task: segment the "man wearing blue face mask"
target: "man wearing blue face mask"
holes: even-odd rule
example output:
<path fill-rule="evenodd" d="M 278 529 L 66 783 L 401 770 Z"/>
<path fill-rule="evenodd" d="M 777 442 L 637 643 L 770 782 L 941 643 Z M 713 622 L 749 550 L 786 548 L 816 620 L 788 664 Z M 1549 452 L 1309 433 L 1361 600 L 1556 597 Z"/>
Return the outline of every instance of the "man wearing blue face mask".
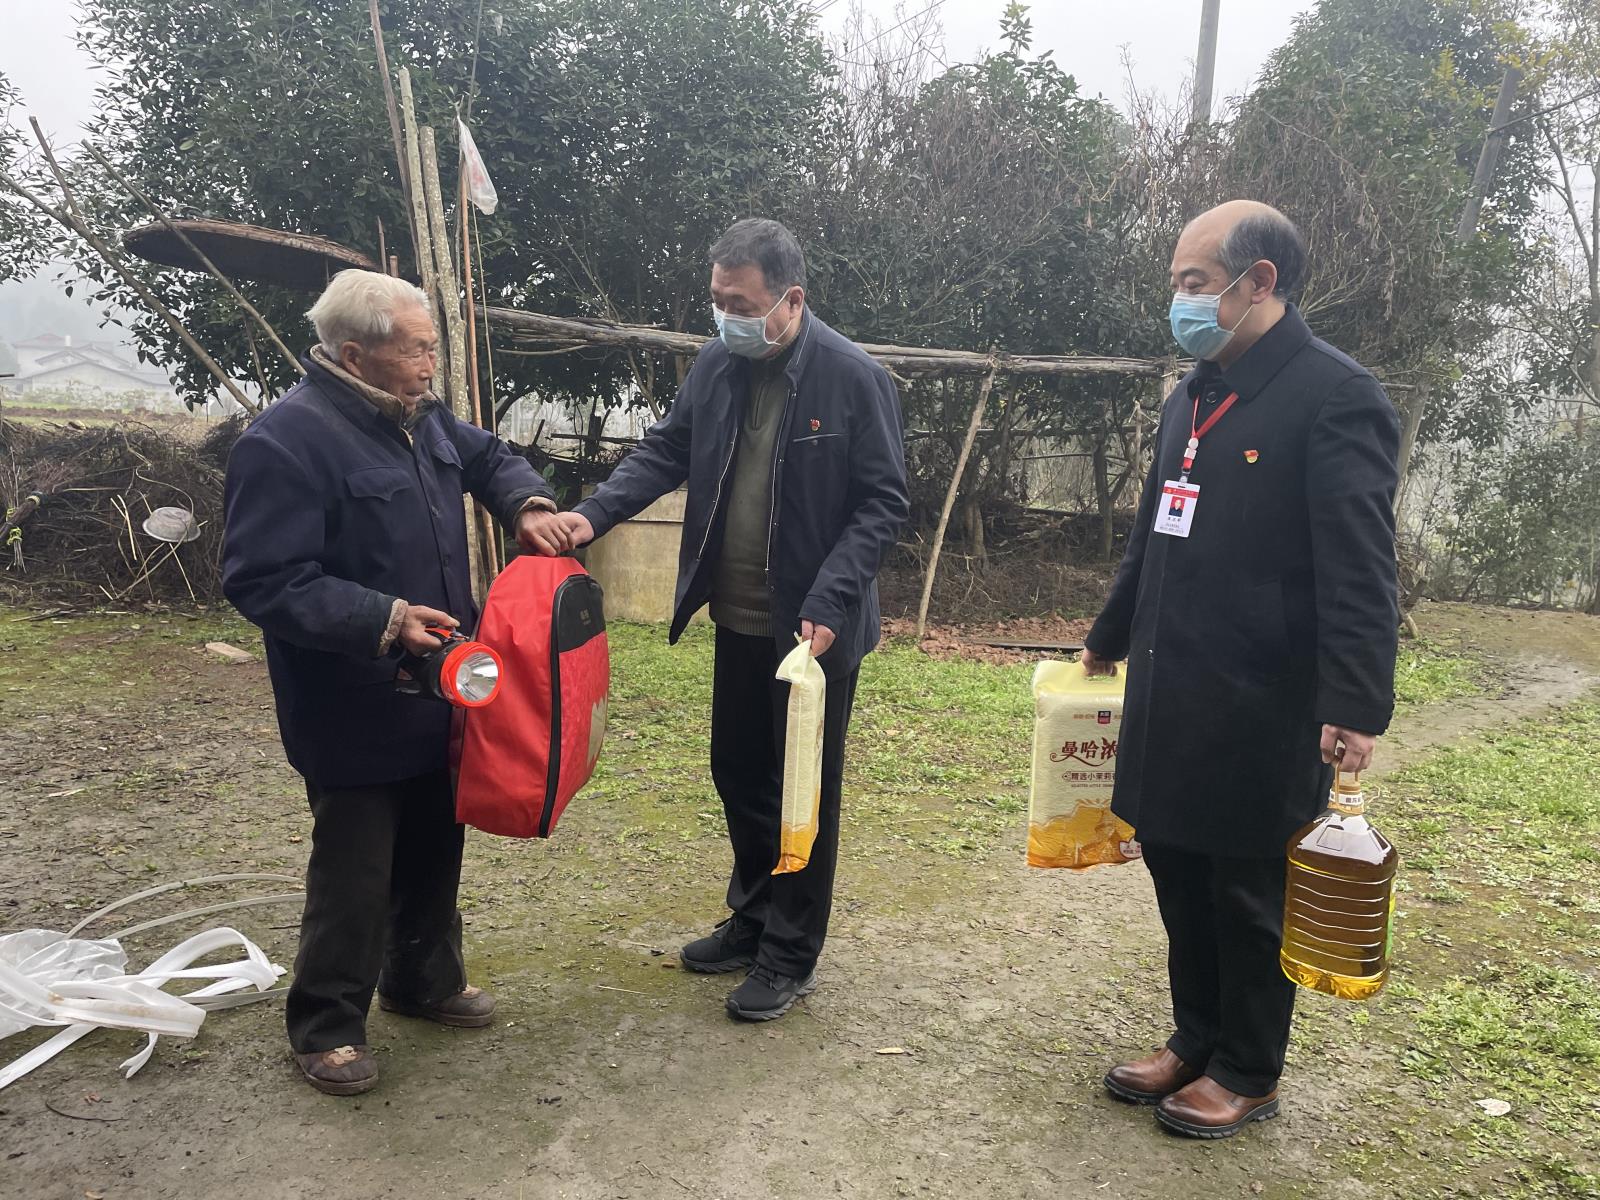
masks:
<path fill-rule="evenodd" d="M 681 951 L 685 968 L 706 973 L 751 972 L 726 1000 L 730 1016 L 746 1020 L 774 1020 L 817 986 L 815 967 L 828 926 L 839 831 L 844 745 L 861 660 L 878 642 L 880 621 L 875 576 L 909 513 L 898 397 L 888 373 L 856 346 L 816 318 L 805 304 L 805 261 L 795 237 L 776 221 L 748 219 L 735 223 L 710 249 L 712 315 L 720 335 L 701 351 L 668 416 L 652 428 L 603 485 L 562 519 L 574 545 L 584 545 L 687 481 L 687 494 L 671 640 L 676 641 L 692 615 L 708 603 L 716 634 L 711 737 L 711 772 L 723 803 L 735 859 L 726 901 L 733 915 Z M 773 876 L 778 861 L 787 686 L 774 673 L 797 637 L 809 641 L 827 680 L 818 835 L 807 867 Z"/>
<path fill-rule="evenodd" d="M 1104 1086 L 1123 1100 L 1154 1105 L 1160 1123 L 1187 1136 L 1219 1139 L 1276 1114 L 1295 991 L 1279 967 L 1287 840 L 1321 810 L 1336 759 L 1347 772 L 1365 769 L 1392 713 L 1398 618 L 1393 504 L 1399 433 L 1395 410 L 1373 376 L 1315 336 L 1291 302 L 1306 267 L 1304 241 L 1281 212 L 1237 200 L 1199 216 L 1181 235 L 1172 260 L 1174 338 L 1199 361 L 1166 402 L 1154 457 L 1124 558 L 1083 657 L 1089 673 L 1109 673 L 1127 659 L 1127 692 L 1112 810 L 1137 829 L 1168 937 L 1174 1033 L 1161 1051 L 1110 1070 Z"/>

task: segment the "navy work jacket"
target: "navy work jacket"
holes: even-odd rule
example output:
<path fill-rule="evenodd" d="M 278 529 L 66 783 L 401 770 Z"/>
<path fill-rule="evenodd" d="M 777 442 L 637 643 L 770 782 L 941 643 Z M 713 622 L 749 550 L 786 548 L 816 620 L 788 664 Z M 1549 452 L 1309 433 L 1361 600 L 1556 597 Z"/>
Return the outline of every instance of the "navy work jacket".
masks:
<path fill-rule="evenodd" d="M 836 642 L 817 660 L 830 680 L 851 673 L 880 639 L 880 614 L 876 580 L 884 555 L 894 545 L 909 514 L 901 412 L 897 392 L 887 371 L 847 338 L 828 327 L 807 309 L 785 370 L 789 390 L 775 441 L 767 568 L 773 632 L 781 656 L 793 648 L 801 619 L 833 629 Z M 729 474 L 735 460 L 742 407 L 748 402 L 750 362 L 730 354 L 719 338 L 702 348 L 668 415 L 654 426 L 594 494 L 575 508 L 592 523 L 597 537 L 684 483 L 688 483 L 671 638 L 675 642 L 695 612 L 709 601 L 714 564 L 721 548 Z"/>
<path fill-rule="evenodd" d="M 335 374 L 308 357 L 306 377 L 248 427 L 232 451 L 226 475 L 223 586 L 229 601 L 263 631 L 282 738 L 290 764 L 319 787 L 347 787 L 393 782 L 446 767 L 451 711 L 446 704 L 395 692 L 396 658 L 378 653 L 397 599 L 446 611 L 470 632 L 479 616 L 470 589 L 463 494 L 469 492 L 509 526 L 531 497 L 553 498 L 552 491 L 534 469 L 494 435 L 457 419 L 445 406 L 429 402 L 406 431 Z"/>

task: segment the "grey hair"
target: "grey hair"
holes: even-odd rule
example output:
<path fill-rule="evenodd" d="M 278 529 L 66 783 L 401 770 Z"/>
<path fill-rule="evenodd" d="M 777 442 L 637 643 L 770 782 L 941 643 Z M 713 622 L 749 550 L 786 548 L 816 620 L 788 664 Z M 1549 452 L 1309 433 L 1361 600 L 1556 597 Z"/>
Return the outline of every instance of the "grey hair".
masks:
<path fill-rule="evenodd" d="M 407 305 L 416 305 L 431 313 L 431 307 L 425 293 L 405 280 L 377 272 L 358 269 L 348 269 L 338 272 L 306 315 L 313 324 L 322 350 L 337 362 L 342 343 L 353 341 L 365 346 L 381 343 L 392 334 L 395 314 Z"/>
<path fill-rule="evenodd" d="M 731 268 L 754 264 L 760 267 L 766 287 L 773 296 L 780 296 L 794 286 L 804 287 L 806 282 L 805 260 L 798 241 L 790 230 L 775 220 L 746 217 L 734 223 L 711 247 L 709 254 L 711 264 Z"/>
<path fill-rule="evenodd" d="M 1297 293 L 1303 281 L 1307 263 L 1306 243 L 1298 228 L 1282 213 L 1271 210 L 1251 214 L 1240 219 L 1223 238 L 1217 256 L 1230 280 L 1243 275 L 1255 263 L 1263 260 L 1272 262 L 1278 271 L 1274 294 L 1288 300 Z"/>

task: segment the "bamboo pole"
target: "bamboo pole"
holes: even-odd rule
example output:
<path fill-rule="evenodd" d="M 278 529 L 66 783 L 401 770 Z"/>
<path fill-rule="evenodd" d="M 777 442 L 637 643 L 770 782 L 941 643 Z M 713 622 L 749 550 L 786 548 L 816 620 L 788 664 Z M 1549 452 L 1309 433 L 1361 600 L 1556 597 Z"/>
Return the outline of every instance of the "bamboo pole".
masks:
<path fill-rule="evenodd" d="M 397 106 L 381 23 L 378 0 L 369 0 L 369 18 L 373 33 L 378 66 L 397 163 L 397 170 L 403 198 L 409 207 L 413 199 L 415 172 L 411 164 Z M 417 228 L 413 226 L 413 250 L 415 259 L 420 263 L 422 257 L 420 244 L 417 240 Z M 409 80 L 407 75 L 405 86 L 409 91 Z M 410 103 L 408 95 L 407 106 L 409 111 Z M 380 266 L 384 260 L 380 255 Z"/>
<path fill-rule="evenodd" d="M 925 575 L 916 624 L 916 638 L 919 644 L 925 635 L 927 619 L 936 572 L 949 521 L 963 476 L 999 366 L 993 365 L 983 380 L 945 498 L 937 526 Z"/>
<path fill-rule="evenodd" d="M 429 239 L 429 224 L 422 186 L 421 153 L 413 96 L 409 73 L 404 67 L 398 73 L 402 111 L 404 119 L 404 147 L 409 179 L 418 180 L 418 186 L 409 188 L 408 207 L 416 255 L 417 270 L 423 291 L 432 297 L 434 293 L 433 249 Z"/>
<path fill-rule="evenodd" d="M 471 399 L 472 423 L 484 428 L 480 398 L 471 243 L 471 223 L 469 217 L 467 178 L 458 154 L 458 219 L 460 223 L 463 277 L 466 313 L 467 359 L 467 376 Z M 491 515 L 481 504 L 474 508 L 481 528 L 485 595 L 501 567 L 501 558 Z"/>
<path fill-rule="evenodd" d="M 198 342 L 180 320 L 154 293 L 148 286 L 127 268 L 118 254 L 91 230 L 79 214 L 74 195 L 36 119 L 30 117 L 30 122 L 43 150 L 45 158 L 62 192 L 65 208 L 57 208 L 7 174 L 0 172 L 0 182 L 39 211 L 78 236 L 92 248 L 111 268 L 169 327 L 241 406 L 253 415 L 259 415 L 261 408 L 250 401 L 240 389 Z"/>
<path fill-rule="evenodd" d="M 81 145 L 126 191 L 145 206 L 198 260 L 206 271 L 219 281 L 244 312 L 255 321 L 298 374 L 304 375 L 305 371 L 298 359 L 283 342 L 273 327 L 265 318 L 197 245 L 144 192 L 131 182 L 99 151 L 91 143 L 85 142 Z"/>
<path fill-rule="evenodd" d="M 445 397 L 452 411 L 458 419 L 471 423 L 471 402 L 467 392 L 465 336 L 460 305 L 460 297 L 452 261 L 452 242 L 445 222 L 434 132 L 428 125 L 418 128 L 420 141 L 421 181 L 427 220 L 427 236 L 432 249 L 434 294 L 443 319 L 439 330 L 447 346 Z M 476 598 L 481 602 L 485 594 L 484 548 L 473 497 L 463 496 L 468 554 L 468 568 Z"/>
<path fill-rule="evenodd" d="M 423 125 L 420 129 L 423 180 L 429 235 L 434 257 L 434 282 L 444 316 L 443 332 L 448 337 L 448 394 L 452 409 L 460 419 L 471 422 L 471 403 L 466 380 L 466 346 L 465 331 L 460 309 L 460 294 L 452 257 L 452 242 L 445 219 L 440 183 L 434 129 Z"/>

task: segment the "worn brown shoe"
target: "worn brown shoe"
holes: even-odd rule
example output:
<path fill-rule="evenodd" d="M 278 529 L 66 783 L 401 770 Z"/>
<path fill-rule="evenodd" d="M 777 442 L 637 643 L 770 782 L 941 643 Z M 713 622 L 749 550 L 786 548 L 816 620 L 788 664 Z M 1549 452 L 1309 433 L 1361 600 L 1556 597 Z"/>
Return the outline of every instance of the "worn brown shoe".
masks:
<path fill-rule="evenodd" d="M 1104 1077 L 1104 1086 L 1114 1096 L 1136 1104 L 1151 1105 L 1194 1081 L 1201 1073 L 1164 1047 L 1146 1058 L 1117 1066 Z"/>
<path fill-rule="evenodd" d="M 474 986 L 468 986 L 460 992 L 432 1006 L 404 1003 L 379 995 L 379 1005 L 385 1011 L 404 1016 L 424 1019 L 450 1026 L 465 1028 L 481 1028 L 490 1024 L 497 1004 L 491 995 Z"/>
<path fill-rule="evenodd" d="M 1237 1095 L 1206 1075 L 1160 1101 L 1156 1113 L 1157 1119 L 1163 1126 L 1187 1136 L 1205 1139 L 1219 1139 L 1233 1136 L 1251 1122 L 1268 1120 L 1278 1116 L 1280 1108 L 1277 1089 L 1262 1098 Z"/>
<path fill-rule="evenodd" d="M 313 1088 L 326 1094 L 340 1096 L 356 1095 L 368 1091 L 378 1083 L 378 1073 L 375 1060 L 367 1045 L 347 1045 L 330 1050 L 295 1054 L 295 1060 L 306 1079 Z"/>

